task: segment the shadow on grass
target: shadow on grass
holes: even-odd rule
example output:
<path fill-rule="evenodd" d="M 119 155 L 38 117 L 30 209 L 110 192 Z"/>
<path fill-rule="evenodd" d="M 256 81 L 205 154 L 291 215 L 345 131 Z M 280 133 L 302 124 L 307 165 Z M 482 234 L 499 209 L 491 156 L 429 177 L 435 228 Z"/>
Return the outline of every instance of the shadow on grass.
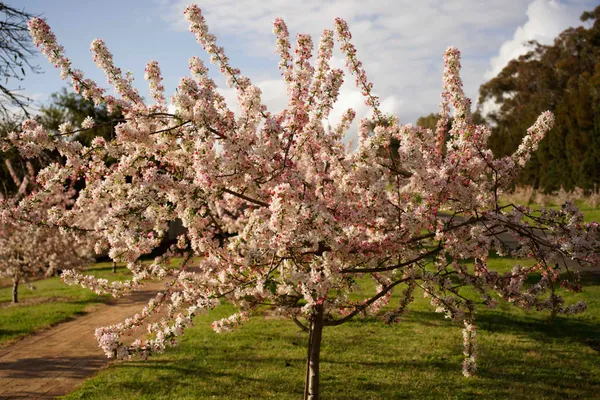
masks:
<path fill-rule="evenodd" d="M 501 367 L 483 364 L 478 377 L 471 379 L 464 378 L 458 373 L 456 360 L 420 360 L 340 361 L 331 354 L 322 357 L 322 372 L 323 398 L 342 399 L 386 399 L 483 398 L 503 399 L 508 398 L 588 398 L 593 393 L 590 389 L 600 383 L 591 376 L 574 376 L 558 375 L 542 361 L 534 360 L 523 361 L 520 357 L 505 357 Z M 207 346 L 194 349 L 200 353 L 176 364 L 171 360 L 158 360 L 143 362 L 127 362 L 122 366 L 133 371 L 127 375 L 121 374 L 118 386 L 125 393 L 141 395 L 145 398 L 160 398 L 185 392 L 188 398 L 238 398 L 253 399 L 275 393 L 280 398 L 298 398 L 303 392 L 303 360 L 297 359 L 293 361 L 294 367 L 289 369 L 282 367 L 289 361 L 284 357 L 272 357 L 257 360 L 254 353 L 245 351 L 212 353 L 207 360 L 200 360 L 199 354 L 211 353 L 215 350 Z M 255 373 L 262 370 L 281 371 L 257 377 Z M 523 391 L 524 387 L 535 388 L 535 392 Z M 248 366 L 240 369 L 240 361 Z"/>
<path fill-rule="evenodd" d="M 600 351 L 600 325 L 579 320 L 571 319 L 567 317 L 557 317 L 553 320 L 543 320 L 532 318 L 511 316 L 501 313 L 493 312 L 489 312 L 478 316 L 478 325 L 485 330 L 496 332 L 508 332 L 514 334 L 526 335 L 532 339 L 541 342 L 558 339 L 563 340 L 575 341 L 591 348 L 596 351 Z"/>
<path fill-rule="evenodd" d="M 590 374 L 586 376 L 559 376 L 542 361 L 524 361 L 520 356 L 504 358 L 503 364 L 510 366 L 501 369 L 495 365 L 481 365 L 475 378 L 466 378 L 458 374 L 456 360 L 440 360 L 434 361 L 427 359 L 404 362 L 339 362 L 328 360 L 323 360 L 323 371 L 327 371 L 329 364 L 340 364 L 341 369 L 362 371 L 362 376 L 357 377 L 355 387 L 357 392 L 372 393 L 381 396 L 376 398 L 499 398 L 519 398 L 519 388 L 535 388 L 535 392 L 522 392 L 523 398 L 551 398 L 560 399 L 569 398 L 576 393 L 576 398 L 588 398 L 593 392 L 590 387 L 600 385 L 599 381 Z M 343 382 L 325 378 L 327 391 L 344 390 Z M 533 371 L 533 373 L 523 373 L 523 371 Z"/>
<path fill-rule="evenodd" d="M 181 398 L 184 393 L 186 398 L 234 398 L 238 399 L 259 398 L 264 398 L 262 394 L 252 398 L 252 393 L 274 393 L 295 398 L 300 398 L 303 392 L 303 383 L 296 382 L 296 386 L 289 381 L 270 376 L 264 377 L 254 376 L 254 372 L 274 363 L 284 365 L 284 361 L 276 359 L 262 360 L 254 359 L 253 354 L 237 353 L 220 353 L 227 359 L 218 358 L 219 365 L 215 368 L 197 358 L 175 362 L 168 360 L 133 361 L 123 363 L 121 367 L 130 370 L 128 374 L 120 376 L 118 384 L 119 390 L 123 393 L 127 393 L 129 399 L 133 393 L 135 398 Z M 239 362 L 250 363 L 255 367 L 240 369 Z M 224 361 L 232 363 L 231 368 L 222 368 Z M 84 387 L 82 398 L 86 398 L 86 388 Z M 213 351 L 209 347 L 197 350 Z M 214 357 L 209 358 L 216 361 Z"/>
<path fill-rule="evenodd" d="M 479 328 L 488 331 L 498 333 L 509 333 L 515 335 L 526 336 L 538 342 L 546 342 L 550 340 L 564 340 L 577 342 L 600 353 L 600 324 L 579 320 L 567 317 L 559 316 L 552 320 L 550 318 L 544 319 L 526 316 L 517 316 L 500 311 L 487 310 L 478 314 L 476 322 Z M 454 326 L 458 329 L 463 328 L 444 319 L 441 315 L 435 312 L 411 311 L 407 317 L 407 321 L 426 326 Z M 366 321 L 371 323 L 374 321 Z"/>

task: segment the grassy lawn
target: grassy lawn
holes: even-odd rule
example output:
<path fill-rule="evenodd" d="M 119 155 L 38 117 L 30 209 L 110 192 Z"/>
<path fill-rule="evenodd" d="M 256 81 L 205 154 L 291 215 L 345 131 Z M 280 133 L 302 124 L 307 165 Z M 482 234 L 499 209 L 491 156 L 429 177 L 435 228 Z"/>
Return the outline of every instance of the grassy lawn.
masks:
<path fill-rule="evenodd" d="M 426 399 L 483 398 L 488 399 L 529 398 L 541 399 L 594 398 L 600 391 L 600 275 L 587 275 L 584 280 L 584 293 L 567 296 L 568 300 L 587 300 L 590 309 L 584 314 L 549 321 L 547 314 L 523 311 L 503 302 L 496 310 L 483 310 L 478 314 L 479 372 L 475 378 L 464 378 L 461 373 L 462 349 L 461 329 L 432 310 L 420 294 L 404 320 L 398 325 L 386 325 L 375 319 L 358 319 L 338 327 L 327 327 L 324 332 L 321 373 L 324 399 L 394 399 L 411 398 Z M 224 305 L 197 319 L 195 327 L 187 331 L 179 346 L 149 360 L 115 363 L 85 383 L 67 399 L 301 399 L 303 389 L 306 336 L 289 320 L 256 317 L 236 331 L 226 334 L 216 334 L 208 327 L 213 320 L 229 315 L 234 310 Z M 509 268 L 510 261 L 495 259 L 497 269 Z"/>
<path fill-rule="evenodd" d="M 596 221 L 600 221 L 600 209 L 596 208 L 591 208 L 587 206 L 583 205 L 580 206 L 580 212 L 581 210 L 584 214 L 584 218 L 586 222 Z"/>
<path fill-rule="evenodd" d="M 68 286 L 57 277 L 36 281 L 32 283 L 35 289 L 31 290 L 27 284 L 20 284 L 19 289 L 19 302 L 15 306 L 11 302 L 12 287 L 0 288 L 0 346 L 5 345 L 19 338 L 56 324 L 70 319 L 81 314 L 94 305 L 106 301 L 109 297 L 96 295 L 92 292 L 77 286 Z M 89 268 L 87 273 L 100 277 L 111 279 L 122 279 L 130 272 L 123 267 L 118 268 L 117 274 L 112 274 L 112 263 L 98 263 Z"/>

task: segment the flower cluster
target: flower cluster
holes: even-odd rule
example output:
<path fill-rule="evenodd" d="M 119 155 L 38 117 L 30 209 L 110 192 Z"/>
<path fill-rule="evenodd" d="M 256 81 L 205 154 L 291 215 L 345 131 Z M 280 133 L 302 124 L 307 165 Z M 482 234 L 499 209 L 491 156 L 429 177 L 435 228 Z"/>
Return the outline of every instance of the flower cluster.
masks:
<path fill-rule="evenodd" d="M 155 99 L 156 102 L 159 107 L 163 107 L 163 112 L 166 105 L 166 101 L 164 95 L 164 87 L 161 83 L 162 79 L 160 68 L 156 61 L 150 61 L 146 66 L 144 78 L 149 82 L 151 96 Z"/>

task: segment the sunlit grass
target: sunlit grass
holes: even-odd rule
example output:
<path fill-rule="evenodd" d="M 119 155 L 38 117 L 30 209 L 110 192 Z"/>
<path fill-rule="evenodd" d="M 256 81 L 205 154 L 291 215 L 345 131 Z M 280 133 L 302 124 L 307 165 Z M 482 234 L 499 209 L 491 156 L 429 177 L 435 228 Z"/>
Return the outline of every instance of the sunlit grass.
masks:
<path fill-rule="evenodd" d="M 460 327 L 434 312 L 419 292 L 409 314 L 398 325 L 387 325 L 374 318 L 356 319 L 342 326 L 325 328 L 321 371 L 324 399 L 452 399 L 457 398 L 512 399 L 529 398 L 541 399 L 594 398 L 600 390 L 600 276 L 585 275 L 583 293 L 566 295 L 567 301 L 587 300 L 590 309 L 584 314 L 550 320 L 547 313 L 524 311 L 506 303 L 493 310 L 485 309 L 478 314 L 479 370 L 477 377 L 468 379 L 461 375 L 462 340 Z M 234 311 L 230 306 L 223 306 L 197 318 L 195 327 L 187 331 L 179 346 L 147 361 L 122 362 L 113 365 L 86 382 L 68 398 L 103 399 L 297 399 L 302 398 L 307 337 L 289 320 L 256 317 L 236 331 L 226 334 L 216 334 L 210 328 L 210 321 L 230 315 Z M 496 270 L 509 270 L 515 261 L 495 258 L 490 262 Z M 365 291 L 372 291 L 372 285 L 362 281 Z"/>

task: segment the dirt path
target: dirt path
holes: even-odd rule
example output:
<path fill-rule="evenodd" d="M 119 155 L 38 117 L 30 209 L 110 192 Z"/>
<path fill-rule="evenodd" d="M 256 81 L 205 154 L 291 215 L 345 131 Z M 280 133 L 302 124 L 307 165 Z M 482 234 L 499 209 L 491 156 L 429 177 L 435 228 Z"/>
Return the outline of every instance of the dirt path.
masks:
<path fill-rule="evenodd" d="M 163 286 L 159 283 L 148 285 L 147 289 L 116 300 L 111 305 L 103 305 L 92 313 L 61 324 L 35 335 L 28 337 L 0 350 L 0 399 L 50 399 L 69 393 L 78 384 L 95 373 L 109 362 L 98 346 L 93 334 L 97 327 L 117 323 L 139 312 L 144 304 Z"/>

